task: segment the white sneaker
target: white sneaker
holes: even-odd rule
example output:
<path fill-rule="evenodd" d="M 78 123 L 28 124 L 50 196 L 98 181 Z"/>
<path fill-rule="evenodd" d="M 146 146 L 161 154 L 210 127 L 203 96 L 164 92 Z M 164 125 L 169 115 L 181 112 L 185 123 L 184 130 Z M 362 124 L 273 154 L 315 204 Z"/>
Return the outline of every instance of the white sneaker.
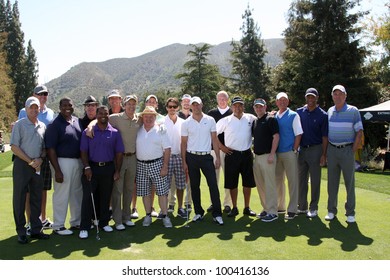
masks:
<path fill-rule="evenodd" d="M 355 223 L 356 221 L 355 216 L 347 216 L 347 218 L 346 222 L 349 223 Z"/>
<path fill-rule="evenodd" d="M 152 208 L 151 215 L 151 217 L 153 217 L 157 218 L 159 214 L 156 212 L 154 208 Z"/>
<path fill-rule="evenodd" d="M 103 230 L 106 232 L 112 232 L 113 230 L 113 228 L 111 226 L 107 225 L 103 227 Z"/>
<path fill-rule="evenodd" d="M 81 239 L 85 239 L 88 238 L 88 231 L 86 230 L 81 230 L 79 234 L 79 238 Z"/>
<path fill-rule="evenodd" d="M 124 224 L 129 227 L 131 227 L 135 226 L 135 223 L 130 220 L 129 220 L 124 223 Z"/>
<path fill-rule="evenodd" d="M 138 219 L 139 217 L 139 215 L 136 208 L 133 208 L 132 211 L 131 218 L 134 219 Z"/>
<path fill-rule="evenodd" d="M 203 218 L 203 216 L 199 214 L 197 214 L 193 217 L 192 221 L 194 222 L 201 221 Z"/>
<path fill-rule="evenodd" d="M 172 228 L 172 224 L 170 219 L 167 215 L 166 217 L 161 220 L 163 220 L 163 224 L 165 228 Z"/>
<path fill-rule="evenodd" d="M 312 218 L 317 216 L 318 215 L 318 211 L 316 210 L 311 210 L 307 212 L 307 217 Z"/>
<path fill-rule="evenodd" d="M 73 231 L 70 230 L 65 228 L 66 227 L 62 227 L 58 229 L 54 229 L 53 232 L 57 234 L 62 236 L 71 235 L 73 234 Z"/>
<path fill-rule="evenodd" d="M 151 225 L 152 220 L 151 216 L 145 216 L 143 222 L 143 226 L 146 227 Z"/>
<path fill-rule="evenodd" d="M 121 231 L 125 230 L 125 226 L 122 224 L 117 224 L 116 226 L 115 224 L 115 229 L 119 231 Z"/>
<path fill-rule="evenodd" d="M 221 225 L 225 224 L 223 222 L 223 220 L 221 216 L 218 216 L 212 219 L 218 224 Z"/>
<path fill-rule="evenodd" d="M 335 217 L 335 215 L 333 213 L 329 212 L 328 213 L 325 217 L 325 220 L 330 221 L 334 219 Z"/>

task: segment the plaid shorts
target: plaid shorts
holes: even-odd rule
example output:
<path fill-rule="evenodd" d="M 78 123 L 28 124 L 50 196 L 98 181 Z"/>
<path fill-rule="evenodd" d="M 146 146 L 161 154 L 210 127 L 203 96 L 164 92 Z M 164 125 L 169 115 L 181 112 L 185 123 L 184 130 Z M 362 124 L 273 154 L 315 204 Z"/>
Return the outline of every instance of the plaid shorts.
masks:
<path fill-rule="evenodd" d="M 170 185 L 171 184 L 173 173 L 175 176 L 175 182 L 176 188 L 180 190 L 184 190 L 185 188 L 185 181 L 186 179 L 183 167 L 181 155 L 175 155 L 171 154 L 169 162 L 168 171 L 168 184 Z"/>
<path fill-rule="evenodd" d="M 40 173 L 43 179 L 44 185 L 43 191 L 44 190 L 51 190 L 52 186 L 52 178 L 50 166 L 49 161 L 47 157 L 46 156 L 43 160 Z"/>
<path fill-rule="evenodd" d="M 136 192 L 137 196 L 147 196 L 151 194 L 152 185 L 155 185 L 157 197 L 158 196 L 168 195 L 169 189 L 168 178 L 167 176 L 163 177 L 160 176 L 161 169 L 163 164 L 162 158 L 158 160 L 150 163 L 145 163 L 137 160 L 136 177 L 136 185 L 137 189 Z"/>

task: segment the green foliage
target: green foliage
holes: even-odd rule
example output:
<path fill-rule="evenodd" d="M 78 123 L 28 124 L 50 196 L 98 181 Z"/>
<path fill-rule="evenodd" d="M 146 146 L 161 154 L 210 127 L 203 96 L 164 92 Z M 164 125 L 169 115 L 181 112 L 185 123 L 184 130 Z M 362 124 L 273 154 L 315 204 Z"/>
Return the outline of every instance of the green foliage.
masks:
<path fill-rule="evenodd" d="M 203 104 L 203 109 L 205 112 L 212 108 L 215 101 L 214 94 L 223 88 L 224 79 L 221 75 L 217 66 L 208 63 L 208 56 L 211 56 L 209 51 L 212 46 L 208 44 L 204 44 L 200 46 L 191 44 L 192 50 L 188 51 L 187 55 L 191 58 L 184 65 L 185 72 L 180 73 L 176 75 L 176 78 L 182 80 L 182 94 L 189 94 L 192 96 L 199 96 L 202 100 Z"/>
<path fill-rule="evenodd" d="M 263 40 L 261 40 L 260 32 L 252 17 L 252 13 L 248 5 L 242 18 L 244 21 L 242 26 L 240 29 L 242 32 L 242 37 L 239 42 L 232 41 L 231 44 L 233 48 L 231 52 L 232 74 L 231 80 L 233 84 L 234 91 L 244 96 L 248 99 L 252 101 L 256 98 L 259 97 L 269 100 L 269 93 L 268 89 L 270 80 L 269 79 L 270 70 L 264 61 L 265 54 L 267 53 Z"/>
<path fill-rule="evenodd" d="M 285 37 L 286 49 L 282 56 L 285 62 L 276 70 L 273 76 L 275 91 L 287 91 L 292 98 L 292 107 L 300 106 L 304 99 L 304 93 L 307 88 L 314 87 L 320 92 L 320 106 L 327 108 L 333 105 L 330 92 L 334 84 L 344 84 L 348 93 L 348 102 L 360 108 L 377 103 L 377 95 L 371 87 L 369 79 L 364 72 L 364 59 L 367 54 L 366 48 L 360 42 L 361 27 L 357 25 L 360 19 L 366 12 L 352 12 L 360 5 L 360 1 L 334 0 L 325 1 L 315 0 L 295 0 L 289 9 L 288 18 L 289 26 L 284 33 Z"/>

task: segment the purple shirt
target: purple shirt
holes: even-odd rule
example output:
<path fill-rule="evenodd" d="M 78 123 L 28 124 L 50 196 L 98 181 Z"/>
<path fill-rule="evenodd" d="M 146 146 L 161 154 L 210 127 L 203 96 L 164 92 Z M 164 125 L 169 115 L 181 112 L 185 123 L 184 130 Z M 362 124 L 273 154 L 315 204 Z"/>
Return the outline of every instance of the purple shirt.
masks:
<path fill-rule="evenodd" d="M 87 152 L 89 160 L 95 162 L 105 162 L 114 161 L 116 153 L 124 153 L 124 145 L 119 131 L 108 124 L 106 130 L 100 130 L 96 124 L 94 127 L 94 136 L 92 139 L 87 137 L 85 129 L 84 132 L 83 130 L 80 147 L 81 152 Z"/>

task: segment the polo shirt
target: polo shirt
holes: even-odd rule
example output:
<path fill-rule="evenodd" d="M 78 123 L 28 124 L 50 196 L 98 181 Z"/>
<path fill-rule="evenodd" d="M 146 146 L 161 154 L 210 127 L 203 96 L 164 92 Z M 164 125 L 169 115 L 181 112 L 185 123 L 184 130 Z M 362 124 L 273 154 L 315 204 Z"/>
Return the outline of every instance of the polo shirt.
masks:
<path fill-rule="evenodd" d="M 216 123 L 221 119 L 230 115 L 234 113 L 233 112 L 230 107 L 228 107 L 225 109 L 215 108 L 208 111 L 207 115 L 213 117 Z M 222 144 L 225 144 L 224 139 L 224 134 L 222 133 L 217 135 L 219 140 Z"/>
<path fill-rule="evenodd" d="M 94 137 L 92 138 L 88 137 L 85 130 L 83 131 L 80 146 L 80 151 L 88 153 L 89 160 L 95 162 L 106 162 L 113 161 L 117 153 L 124 153 L 124 147 L 121 136 L 118 130 L 113 128 L 109 123 L 106 128 L 102 131 L 96 124 L 93 129 Z"/>
<path fill-rule="evenodd" d="M 32 159 L 37 158 L 41 156 L 42 149 L 45 148 L 44 137 L 46 127 L 44 123 L 38 120 L 37 124 L 32 123 L 27 117 L 21 119 L 16 122 L 13 128 L 10 141 L 10 145 L 14 145 L 18 147 L 27 155 Z"/>
<path fill-rule="evenodd" d="M 151 160 L 163 157 L 164 150 L 170 148 L 171 146 L 166 129 L 162 126 L 156 125 L 147 132 L 143 125 L 138 131 L 136 142 L 136 148 L 137 152 L 136 155 L 138 160 Z"/>
<path fill-rule="evenodd" d="M 272 148 L 273 136 L 279 133 L 279 126 L 277 121 L 272 114 L 267 113 L 260 118 L 254 121 L 253 125 L 254 147 L 254 153 L 258 155 L 271 153 Z"/>
<path fill-rule="evenodd" d="M 295 112 L 288 108 L 282 113 L 277 112 L 276 116 L 277 122 L 278 120 L 280 138 L 278 147 L 277 152 L 285 152 L 292 151 L 294 145 L 295 137 L 303 133 L 299 115 Z"/>
<path fill-rule="evenodd" d="M 313 111 L 309 111 L 306 104 L 305 106 L 298 109 L 297 108 L 297 112 L 300 117 L 303 133 L 301 140 L 300 145 L 301 146 L 315 145 L 322 144 L 322 137 L 328 137 L 328 118 L 327 114 L 324 110 L 317 106 Z"/>
<path fill-rule="evenodd" d="M 328 137 L 329 142 L 336 145 L 342 145 L 352 143 L 355 141 L 356 134 L 359 130 L 363 130 L 363 127 L 360 114 L 357 108 L 354 106 L 349 105 L 345 103 L 343 107 L 338 111 L 337 111 L 335 106 L 330 107 L 328 111 L 329 130 Z"/>
<path fill-rule="evenodd" d="M 171 154 L 175 154 L 176 155 L 181 154 L 181 127 L 184 120 L 179 117 L 178 116 L 175 123 L 169 118 L 168 114 L 165 118 L 165 120 L 164 124 L 167 130 L 167 132 L 171 145 Z"/>
<path fill-rule="evenodd" d="M 192 114 L 190 111 L 189 115 L 185 115 L 182 111 L 179 111 L 177 115 L 181 118 L 185 120 L 186 119 Z"/>
<path fill-rule="evenodd" d="M 55 149 L 58 158 L 80 158 L 80 143 L 82 132 L 80 123 L 77 117 L 73 116 L 69 123 L 60 113 L 47 128 L 45 135 L 45 144 L 47 149 Z"/>
<path fill-rule="evenodd" d="M 257 118 L 252 114 L 244 113 L 240 119 L 239 119 L 233 114 L 227 117 L 223 118 L 216 123 L 217 134 L 224 132 L 225 144 L 228 148 L 238 151 L 244 151 L 250 149 L 252 142 L 252 124 Z"/>
<path fill-rule="evenodd" d="M 89 117 L 85 114 L 83 118 L 79 120 L 81 121 L 80 122 L 82 130 L 86 129 L 87 128 L 91 121 L 95 120 L 95 118 L 93 119 L 89 119 Z"/>
<path fill-rule="evenodd" d="M 197 121 L 191 116 L 183 122 L 181 130 L 181 136 L 185 136 L 188 137 L 187 144 L 187 151 L 204 152 L 211 152 L 212 143 L 211 134 L 212 132 L 216 132 L 216 123 L 213 117 L 208 115 L 204 114 L 200 122 Z"/>
<path fill-rule="evenodd" d="M 44 123 L 46 126 L 55 118 L 55 114 L 53 110 L 49 108 L 45 105 L 43 109 L 44 110 L 40 110 L 38 116 L 38 120 Z M 19 119 L 26 118 L 27 116 L 27 114 L 25 108 L 22 108 L 19 113 L 18 118 Z"/>
<path fill-rule="evenodd" d="M 131 120 L 124 111 L 121 113 L 113 114 L 109 116 L 109 122 L 114 128 L 118 129 L 121 135 L 122 139 L 125 149 L 125 153 L 136 153 L 136 143 L 137 133 L 141 125 L 138 122 L 138 117 L 135 113 L 134 116 Z"/>

